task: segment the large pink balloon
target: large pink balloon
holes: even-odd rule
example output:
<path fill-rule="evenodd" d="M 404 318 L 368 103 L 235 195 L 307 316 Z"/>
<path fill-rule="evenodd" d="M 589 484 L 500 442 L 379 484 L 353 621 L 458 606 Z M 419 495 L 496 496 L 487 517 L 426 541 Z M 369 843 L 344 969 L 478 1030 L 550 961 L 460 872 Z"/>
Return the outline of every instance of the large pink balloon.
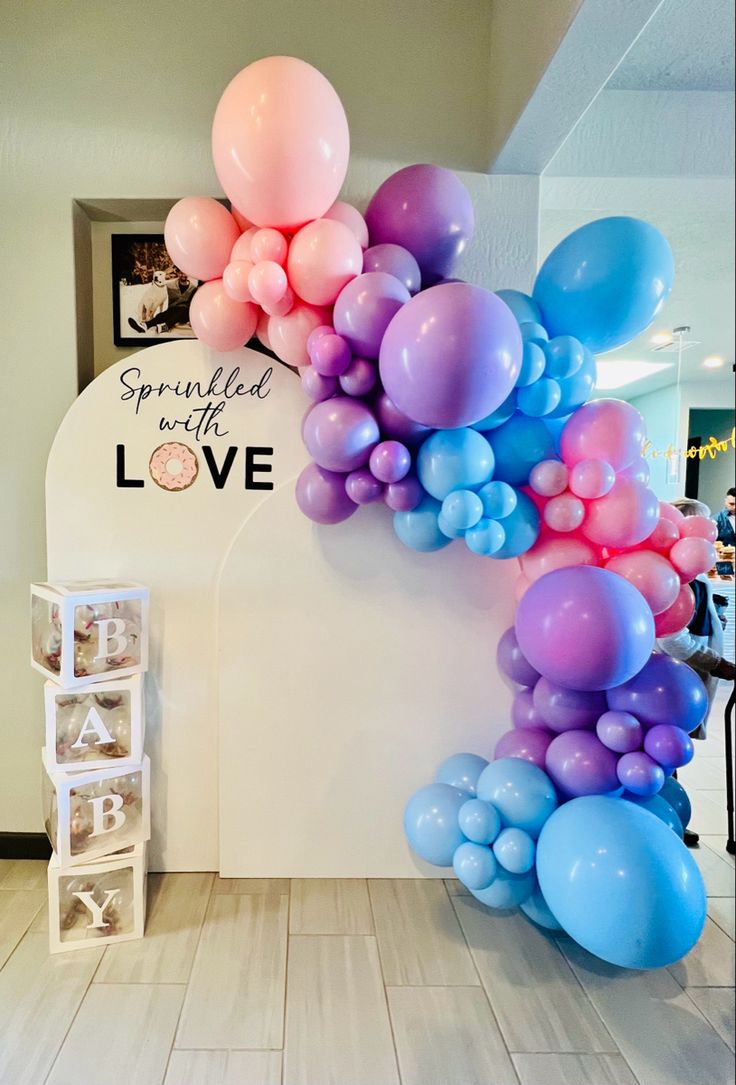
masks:
<path fill-rule="evenodd" d="M 588 503 L 585 518 L 581 528 L 582 533 L 593 542 L 605 547 L 622 548 L 634 546 L 642 542 L 652 533 L 658 522 L 658 501 L 653 491 L 637 480 L 619 476 L 608 494 Z"/>
<path fill-rule="evenodd" d="M 594 459 L 605 460 L 616 472 L 627 467 L 640 456 L 642 445 L 646 435 L 645 423 L 640 413 L 627 402 L 614 399 L 602 399 L 587 403 L 573 413 L 563 429 L 560 444 L 562 458 L 569 467 L 585 460 Z"/>
<path fill-rule="evenodd" d="M 270 317 L 266 328 L 271 350 L 283 361 L 289 365 L 300 367 L 311 363 L 307 350 L 307 341 L 312 331 L 321 325 L 329 325 L 331 319 L 329 309 L 310 305 L 305 303 L 295 303 L 286 315 Z"/>
<path fill-rule="evenodd" d="M 368 229 L 363 216 L 354 206 L 343 201 L 338 200 L 325 212 L 322 217 L 340 222 L 349 228 L 359 243 L 362 249 L 366 249 L 369 244 Z"/>
<path fill-rule="evenodd" d="M 362 250 L 355 236 L 347 226 L 340 222 L 327 218 L 308 223 L 294 237 L 289 248 L 287 266 L 290 285 L 300 298 L 309 303 L 319 305 L 329 305 L 333 303 L 344 286 L 362 272 Z"/>
<path fill-rule="evenodd" d="M 692 537 L 696 537 L 704 539 L 712 543 L 716 542 L 718 535 L 718 529 L 715 522 L 706 517 L 700 515 L 696 516 L 685 517 L 679 525 L 680 538 Z"/>
<path fill-rule="evenodd" d="M 652 549 L 664 554 L 668 553 L 674 543 L 678 541 L 679 535 L 677 525 L 670 520 L 661 515 L 661 503 L 660 506 L 660 516 L 651 535 L 647 538 L 647 548 Z"/>
<path fill-rule="evenodd" d="M 218 279 L 204 284 L 194 294 L 190 308 L 190 318 L 192 329 L 201 341 L 216 351 L 225 352 L 237 349 L 245 344 L 253 335 L 256 329 L 258 314 L 257 308 L 251 304 L 233 301 L 225 292 L 222 281 Z"/>
<path fill-rule="evenodd" d="M 659 554 L 643 550 L 616 555 L 606 563 L 605 568 L 622 576 L 635 586 L 642 594 L 648 603 L 654 615 L 658 615 L 669 608 L 676 600 L 680 590 L 680 579 L 668 560 Z"/>
<path fill-rule="evenodd" d="M 174 264 L 189 276 L 204 281 L 220 278 L 230 260 L 231 251 L 240 234 L 237 223 L 224 206 L 213 199 L 202 197 L 187 197 L 177 202 L 172 208 L 167 217 L 164 230 L 166 248 Z"/>
<path fill-rule="evenodd" d="M 684 583 L 681 587 L 675 602 L 666 610 L 655 616 L 655 631 L 658 638 L 670 635 L 678 632 L 687 626 L 693 615 L 695 607 L 695 599 L 694 594 L 688 583 Z"/>
<path fill-rule="evenodd" d="M 598 565 L 598 555 L 592 544 L 580 538 L 572 537 L 547 536 L 541 539 L 529 550 L 518 558 L 523 573 L 531 581 L 537 580 L 545 574 L 561 568 L 580 565 Z"/>
<path fill-rule="evenodd" d="M 696 536 L 682 538 L 673 545 L 669 554 L 669 560 L 675 568 L 683 581 L 687 582 L 693 579 L 698 575 L 709 571 L 716 562 L 716 552 L 712 542 L 705 538 Z"/>
<path fill-rule="evenodd" d="M 292 230 L 323 215 L 335 201 L 345 177 L 349 155 L 349 131 L 344 109 L 333 87 L 321 73 L 307 63 L 294 57 L 276 56 L 258 60 L 239 73 L 226 88 L 216 109 L 212 132 L 212 147 L 215 169 L 225 193 L 247 219 L 256 224 Z"/>

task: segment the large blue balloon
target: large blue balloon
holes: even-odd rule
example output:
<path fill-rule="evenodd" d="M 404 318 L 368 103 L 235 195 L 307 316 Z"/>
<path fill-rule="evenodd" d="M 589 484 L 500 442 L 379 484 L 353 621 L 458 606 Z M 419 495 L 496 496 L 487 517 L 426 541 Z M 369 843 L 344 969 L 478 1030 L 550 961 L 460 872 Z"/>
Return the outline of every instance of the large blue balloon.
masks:
<path fill-rule="evenodd" d="M 502 758 L 492 762 L 483 770 L 477 784 L 477 797 L 494 805 L 501 816 L 503 825 L 522 829 L 534 838 L 538 836 L 545 822 L 557 806 L 557 795 L 551 780 L 544 771 L 534 764 L 518 758 Z"/>
<path fill-rule="evenodd" d="M 684 828 L 678 814 L 666 799 L 661 797 L 661 792 L 652 796 L 641 796 L 624 790 L 622 796 L 626 800 L 634 803 L 642 808 L 647 810 L 666 824 L 682 839 L 684 835 Z"/>
<path fill-rule="evenodd" d="M 586 224 L 565 238 L 548 256 L 539 272 L 534 286 L 533 297 L 542 314 L 542 322 L 551 337 L 567 334 L 579 339 L 595 353 L 609 351 L 630 341 L 651 323 L 671 289 L 674 276 L 674 262 L 669 243 L 656 228 L 640 220 L 628 217 L 608 217 Z"/>
<path fill-rule="evenodd" d="M 430 435 L 422 444 L 417 455 L 417 472 L 422 486 L 433 497 L 442 502 L 451 492 L 468 489 L 474 490 L 490 480 L 494 466 L 494 456 L 488 441 L 481 433 L 470 427 L 451 430 L 439 430 Z"/>
<path fill-rule="evenodd" d="M 540 887 L 550 910 L 567 933 L 590 952 L 615 965 L 643 969 L 664 967 L 687 955 L 700 937 L 706 918 L 706 894 L 699 868 L 681 840 L 657 817 L 633 803 L 601 796 L 587 796 L 573 799 L 556 810 L 542 830 L 537 847 L 537 873 Z"/>
<path fill-rule="evenodd" d="M 516 413 L 510 420 L 485 434 L 492 448 L 495 459 L 494 479 L 503 481 L 515 486 L 527 484 L 531 469 L 542 460 L 554 457 L 554 443 L 549 431 L 542 420 Z"/>
<path fill-rule="evenodd" d="M 455 850 L 466 840 L 458 825 L 458 814 L 468 797 L 467 793 L 443 783 L 434 783 L 421 789 L 410 798 L 404 812 L 404 829 L 410 846 L 414 852 L 427 862 L 444 867 L 451 867 Z"/>
<path fill-rule="evenodd" d="M 562 930 L 560 924 L 552 914 L 538 884 L 530 896 L 520 904 L 521 911 L 536 924 L 548 930 L 555 931 Z"/>

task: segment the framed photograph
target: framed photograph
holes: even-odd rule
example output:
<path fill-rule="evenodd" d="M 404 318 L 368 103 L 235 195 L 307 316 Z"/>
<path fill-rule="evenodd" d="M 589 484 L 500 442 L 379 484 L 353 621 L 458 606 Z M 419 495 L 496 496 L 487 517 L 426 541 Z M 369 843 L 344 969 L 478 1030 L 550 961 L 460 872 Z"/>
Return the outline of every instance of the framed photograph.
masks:
<path fill-rule="evenodd" d="M 163 234 L 112 234 L 111 239 L 111 261 L 114 323 L 113 335 L 115 346 L 139 347 L 170 339 L 195 338 L 189 319 L 190 304 L 199 282 L 188 277 L 175 266 L 166 249 Z"/>

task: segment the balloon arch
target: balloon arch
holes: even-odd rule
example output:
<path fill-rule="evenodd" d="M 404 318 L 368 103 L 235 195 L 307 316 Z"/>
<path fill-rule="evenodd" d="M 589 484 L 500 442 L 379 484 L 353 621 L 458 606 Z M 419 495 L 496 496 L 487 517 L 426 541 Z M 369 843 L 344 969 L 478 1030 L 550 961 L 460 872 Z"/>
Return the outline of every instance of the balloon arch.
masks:
<path fill-rule="evenodd" d="M 493 909 L 519 906 L 531 922 L 566 933 L 606 961 L 638 969 L 664 966 L 684 956 L 699 938 L 706 917 L 701 874 L 681 840 L 690 807 L 672 772 L 693 758 L 692 732 L 707 713 L 707 698 L 700 679 L 686 665 L 654 651 L 655 639 L 684 629 L 695 607 L 689 581 L 713 565 L 714 524 L 657 501 L 642 454 L 645 422 L 632 405 L 613 399 L 591 400 L 596 378 L 595 354 L 628 342 L 650 323 L 671 289 L 674 267 L 668 241 L 650 224 L 624 216 L 593 221 L 566 237 L 545 260 L 529 296 L 514 290 L 489 291 L 451 277 L 473 234 L 471 197 L 453 172 L 427 164 L 401 169 L 379 186 L 364 214 L 337 199 L 350 156 L 348 126 L 339 98 L 325 77 L 300 59 L 273 56 L 252 64 L 231 81 L 216 110 L 212 138 L 214 165 L 233 212 L 211 199 L 185 198 L 173 207 L 165 227 L 166 246 L 178 267 L 203 283 L 192 300 L 191 324 L 201 341 L 222 352 L 238 348 L 254 335 L 287 364 L 297 366 L 311 407 L 303 423 L 303 440 L 313 460 L 297 481 L 296 499 L 303 514 L 320 524 L 337 524 L 373 501 L 385 504 L 400 542 L 418 551 L 436 551 L 455 542 L 490 560 L 519 559 L 516 622 L 498 642 L 497 666 L 515 687 L 511 729 L 498 740 L 493 761 L 468 752 L 450 756 L 407 804 L 403 823 L 410 847 L 427 862 L 449 867 L 477 899 Z"/>

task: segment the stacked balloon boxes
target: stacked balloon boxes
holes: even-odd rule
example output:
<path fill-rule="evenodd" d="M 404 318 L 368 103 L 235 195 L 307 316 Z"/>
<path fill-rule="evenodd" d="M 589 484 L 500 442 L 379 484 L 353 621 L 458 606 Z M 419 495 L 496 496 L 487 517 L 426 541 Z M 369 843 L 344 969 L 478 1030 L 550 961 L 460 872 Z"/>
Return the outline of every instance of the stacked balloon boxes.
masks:
<path fill-rule="evenodd" d="M 143 676 L 148 664 L 148 590 L 137 583 L 98 581 L 31 585 L 32 666 L 48 677 L 45 686 L 45 747 L 43 751 L 43 821 L 54 851 L 48 867 L 50 952 L 142 938 L 145 916 L 146 842 L 150 836 L 150 760 L 143 752 L 144 724 Z"/>

